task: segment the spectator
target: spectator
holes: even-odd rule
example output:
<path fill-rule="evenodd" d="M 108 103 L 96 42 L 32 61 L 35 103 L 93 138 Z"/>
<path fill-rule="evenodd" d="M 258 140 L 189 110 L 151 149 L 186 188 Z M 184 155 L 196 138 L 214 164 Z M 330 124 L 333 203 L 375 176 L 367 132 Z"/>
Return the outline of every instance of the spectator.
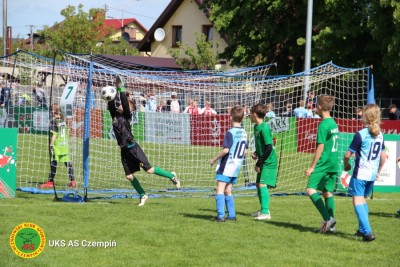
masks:
<path fill-rule="evenodd" d="M 306 100 L 307 106 L 309 103 L 312 104 L 312 109 L 315 109 L 317 104 L 317 99 L 314 95 L 314 92 L 310 90 L 307 91 L 308 96 L 307 96 Z"/>
<path fill-rule="evenodd" d="M 154 91 L 150 91 L 148 95 L 147 96 L 147 102 L 145 107 L 145 111 L 148 112 L 156 112 L 157 110 L 157 100 Z"/>
<path fill-rule="evenodd" d="M 216 115 L 217 113 L 212 107 L 211 109 L 211 105 L 209 101 L 205 101 L 205 107 L 202 109 L 201 110 L 200 114 L 209 115 Z"/>
<path fill-rule="evenodd" d="M 29 106 L 31 102 L 31 99 L 29 95 L 25 93 L 23 94 L 21 94 L 18 98 L 18 100 L 17 105 L 20 106 Z"/>
<path fill-rule="evenodd" d="M 319 115 L 317 110 L 315 108 L 313 111 L 313 118 L 321 118 L 321 116 Z"/>
<path fill-rule="evenodd" d="M 270 118 L 275 118 L 276 116 L 273 110 L 273 105 L 274 104 L 270 103 L 266 105 L 267 111 L 266 115 L 265 116 L 265 117 Z"/>
<path fill-rule="evenodd" d="M 160 104 L 157 108 L 157 112 L 167 112 L 167 101 L 164 99 L 163 98 L 160 102 Z"/>
<path fill-rule="evenodd" d="M 358 107 L 356 108 L 355 109 L 355 118 L 352 119 L 354 119 L 361 120 L 362 118 L 362 108 Z"/>
<path fill-rule="evenodd" d="M 3 88 L 2 86 L 0 97 L 0 107 L 6 107 L 6 108 L 11 106 L 12 104 L 11 91 L 12 89 L 8 87 L 4 86 Z"/>
<path fill-rule="evenodd" d="M 313 104 L 310 102 L 308 102 L 307 105 L 307 113 L 306 117 L 308 118 L 312 118 L 314 117 L 314 113 Z"/>
<path fill-rule="evenodd" d="M 191 105 L 185 109 L 184 113 L 188 113 L 192 115 L 197 115 L 201 114 L 201 112 L 200 108 L 199 108 L 196 100 L 193 100 Z"/>
<path fill-rule="evenodd" d="M 284 117 L 291 117 L 293 116 L 292 103 L 288 102 L 287 102 L 284 108 L 284 112 L 283 110 L 282 115 Z"/>
<path fill-rule="evenodd" d="M 303 106 L 305 106 L 304 100 L 301 100 L 299 103 L 299 105 L 296 109 L 295 108 L 293 114 L 294 112 L 295 117 L 300 118 L 306 118 L 307 116 L 307 109 Z"/>
<path fill-rule="evenodd" d="M 32 94 L 34 98 L 34 105 L 37 107 L 47 107 L 45 93 L 43 89 L 39 83 L 37 84 L 36 84 L 32 91 Z"/>
<path fill-rule="evenodd" d="M 392 104 L 388 107 L 389 111 L 389 119 L 392 120 L 400 120 L 400 110 L 398 110 L 396 105 L 394 104 Z"/>
<path fill-rule="evenodd" d="M 139 97 L 139 101 L 137 103 L 137 110 L 140 112 L 145 112 L 146 110 L 146 105 L 147 101 L 145 97 L 145 94 L 143 93 L 141 93 Z"/>
<path fill-rule="evenodd" d="M 232 107 L 231 106 L 227 106 L 226 109 L 226 113 L 229 114 L 230 114 Z"/>
<path fill-rule="evenodd" d="M 167 101 L 167 109 L 172 113 L 180 113 L 180 110 L 181 106 L 180 102 L 177 98 L 177 94 L 176 92 L 172 92 L 171 95 L 171 99 Z"/>

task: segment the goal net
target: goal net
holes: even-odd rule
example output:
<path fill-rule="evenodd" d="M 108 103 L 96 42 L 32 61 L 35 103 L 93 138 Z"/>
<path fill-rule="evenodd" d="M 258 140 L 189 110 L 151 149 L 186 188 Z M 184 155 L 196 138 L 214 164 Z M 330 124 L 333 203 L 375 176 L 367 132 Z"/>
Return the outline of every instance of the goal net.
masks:
<path fill-rule="evenodd" d="M 271 190 L 272 193 L 296 193 L 305 191 L 306 181 L 305 172 L 311 161 L 315 147 L 316 131 L 319 120 L 315 114 L 315 98 L 322 94 L 330 94 L 336 98 L 332 114 L 338 124 L 341 135 L 338 149 L 344 152 L 351 140 L 352 134 L 362 126 L 357 119 L 356 108 L 365 105 L 370 84 L 369 68 L 348 69 L 328 63 L 304 73 L 287 76 L 270 75 L 272 65 L 242 68 L 226 71 L 180 71 L 142 66 L 105 56 L 63 54 L 64 61 L 55 61 L 24 52 L 20 52 L 3 60 L 3 64 L 20 72 L 13 75 L 21 82 L 13 86 L 14 98 L 32 91 L 32 86 L 37 80 L 44 81 L 48 104 L 59 103 L 67 87 L 73 85 L 76 92 L 66 118 L 70 133 L 70 155 L 79 189 L 88 188 L 89 194 L 119 193 L 134 192 L 130 183 L 126 180 L 120 160 L 120 151 L 114 138 L 106 102 L 100 99 L 100 88 L 109 85 L 113 86 L 116 75 L 124 77 L 126 90 L 135 101 L 137 110 L 132 114 L 132 130 L 136 140 L 143 149 L 152 165 L 177 173 L 181 183 L 183 193 L 209 191 L 215 187 L 215 167 L 210 167 L 209 160 L 220 150 L 225 132 L 230 128 L 229 108 L 238 105 L 248 108 L 257 103 L 270 104 L 272 113 L 265 119 L 271 127 L 279 164 L 277 188 Z M 19 127 L 18 145 L 19 153 L 17 176 L 18 187 L 34 187 L 36 183 L 47 181 L 49 169 L 48 138 L 48 108 L 27 106 L 13 106 L 14 121 L 7 124 Z M 163 192 L 174 188 L 168 180 L 155 175 L 149 175 L 142 170 L 135 175 L 147 190 Z M 237 189 L 255 183 L 254 161 L 248 156 L 240 174 Z M 217 114 L 191 114 L 183 112 L 194 100 L 202 110 L 208 102 Z M 68 181 L 66 168 L 60 165 L 55 180 L 58 187 L 63 189 Z M 249 155 L 254 150 L 252 134 L 254 128 L 247 116 L 242 124 L 249 136 Z M 180 113 L 169 112 L 168 102 L 174 94 L 180 102 Z M 147 111 L 149 97 L 154 97 L 161 112 Z M 24 118 L 32 118 L 28 128 L 16 120 L 21 116 L 21 108 L 25 113 Z M 26 76 L 30 81 L 21 81 Z"/>

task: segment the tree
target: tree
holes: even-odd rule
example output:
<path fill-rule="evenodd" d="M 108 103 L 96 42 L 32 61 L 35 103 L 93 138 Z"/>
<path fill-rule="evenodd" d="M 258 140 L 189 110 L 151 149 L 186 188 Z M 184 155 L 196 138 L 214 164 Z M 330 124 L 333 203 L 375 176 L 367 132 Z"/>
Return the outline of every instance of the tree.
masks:
<path fill-rule="evenodd" d="M 90 9 L 89 13 L 83 12 L 83 6 L 81 3 L 77 8 L 69 5 L 59 13 L 65 18 L 61 23 L 56 23 L 51 27 L 45 27 L 44 30 L 39 32 L 39 35 L 42 36 L 43 44 L 35 44 L 35 52 L 48 57 L 53 57 L 54 51 L 59 50 L 79 54 L 93 52 L 93 53 L 116 54 L 123 54 L 127 55 L 138 54 L 137 49 L 129 47 L 129 42 L 123 41 L 113 43 L 106 35 L 112 33 L 113 29 L 104 25 L 104 9 Z"/>
<path fill-rule="evenodd" d="M 318 2 L 314 0 L 313 20 L 312 67 L 331 60 L 336 64 L 348 67 L 374 66 L 375 82 L 382 89 L 400 87 L 400 53 L 400 2 L 396 0 L 327 0 Z M 229 45 L 223 52 L 221 56 L 230 60 L 232 64 L 237 66 L 259 64 L 277 63 L 278 73 L 283 74 L 290 74 L 304 70 L 305 37 L 306 29 L 307 1 L 289 0 L 204 0 L 202 8 L 207 9 L 210 19 L 218 32 L 227 38 Z"/>
<path fill-rule="evenodd" d="M 176 61 L 176 63 L 184 69 L 211 70 L 215 69 L 215 66 L 218 62 L 218 55 L 215 55 L 213 49 L 213 45 L 212 41 L 207 41 L 206 37 L 203 33 L 201 34 L 195 33 L 196 41 L 196 50 L 192 47 L 188 45 L 184 45 L 178 42 L 178 48 L 171 48 L 170 53 Z"/>

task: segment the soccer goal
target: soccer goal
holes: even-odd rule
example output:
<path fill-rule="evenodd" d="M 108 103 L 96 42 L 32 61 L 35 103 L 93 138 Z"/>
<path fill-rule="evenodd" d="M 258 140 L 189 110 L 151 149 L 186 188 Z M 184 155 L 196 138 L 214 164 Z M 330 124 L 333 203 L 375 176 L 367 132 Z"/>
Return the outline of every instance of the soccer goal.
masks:
<path fill-rule="evenodd" d="M 304 73 L 286 76 L 270 75 L 275 65 L 251 67 L 222 71 L 181 71 L 140 66 L 104 56 L 63 54 L 64 61 L 56 61 L 21 51 L 3 59 L 3 65 L 20 71 L 13 76 L 21 82 L 14 86 L 14 98 L 30 91 L 37 78 L 49 85 L 45 88 L 48 104 L 61 102 L 67 88 L 75 88 L 73 102 L 65 112 L 69 114 L 66 118 L 70 133 L 70 154 L 79 190 L 88 189 L 90 194 L 133 192 L 130 184 L 124 177 L 118 147 L 111 131 L 111 119 L 106 108 L 106 102 L 100 99 L 100 89 L 105 86 L 114 86 L 115 75 L 124 76 L 126 89 L 135 101 L 137 109 L 132 116 L 132 128 L 135 138 L 147 155 L 152 165 L 176 172 L 181 182 L 182 192 L 198 192 L 215 188 L 215 167 L 209 166 L 209 161 L 221 148 L 224 133 L 230 128 L 229 108 L 238 105 L 248 108 L 257 103 L 269 104 L 276 117 L 266 118 L 271 127 L 279 164 L 277 188 L 271 190 L 272 194 L 305 192 L 306 180 L 304 173 L 311 161 L 315 146 L 316 131 L 319 120 L 313 112 L 316 96 L 323 94 L 333 95 L 336 99 L 332 115 L 337 120 L 341 134 L 338 149 L 345 151 L 354 132 L 360 128 L 355 109 L 366 104 L 367 94 L 371 93 L 370 68 L 342 68 L 330 62 Z M 19 127 L 18 146 L 19 152 L 17 176 L 17 187 L 34 187 L 36 183 L 47 181 L 49 166 L 48 141 L 48 109 L 28 106 L 15 106 L 12 111 L 13 125 Z M 168 113 L 168 103 L 163 112 L 145 112 L 146 98 L 150 93 L 155 95 L 158 105 L 166 104 L 175 92 L 180 104 L 181 113 Z M 166 179 L 140 171 L 136 175 L 146 189 L 161 191 L 172 189 L 172 184 Z M 255 182 L 254 162 L 248 155 L 239 177 L 238 188 Z M 195 100 L 202 109 L 208 101 L 217 114 L 208 115 L 204 114 L 196 115 L 184 113 L 185 107 Z M 67 170 L 61 165 L 55 179 L 57 185 L 62 189 L 68 181 Z M 249 155 L 253 150 L 252 138 L 253 126 L 247 116 L 243 123 L 250 139 Z M 310 108 L 300 116 L 297 109 L 302 106 Z M 22 113 L 25 121 L 20 121 Z"/>

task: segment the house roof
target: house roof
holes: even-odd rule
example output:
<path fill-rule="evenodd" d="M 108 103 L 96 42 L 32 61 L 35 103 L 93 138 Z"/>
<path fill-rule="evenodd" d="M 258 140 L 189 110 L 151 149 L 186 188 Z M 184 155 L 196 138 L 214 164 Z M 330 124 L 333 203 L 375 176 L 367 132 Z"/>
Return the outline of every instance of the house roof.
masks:
<path fill-rule="evenodd" d="M 168 21 L 173 15 L 175 12 L 184 1 L 185 0 L 172 0 L 170 3 L 149 30 L 141 41 L 137 46 L 138 51 L 151 51 L 151 43 L 155 41 L 154 34 L 155 30 L 158 28 L 162 28 Z M 200 6 L 203 1 L 204 0 L 193 0 Z"/>
<path fill-rule="evenodd" d="M 122 19 L 105 19 L 104 22 L 105 27 L 112 27 L 113 30 L 119 30 L 121 27 L 121 23 Z M 124 18 L 123 21 L 123 26 L 126 26 L 131 23 L 135 23 L 137 25 L 145 32 L 147 32 L 147 29 L 138 21 L 134 18 Z"/>
<path fill-rule="evenodd" d="M 115 68 L 132 69 L 145 69 L 149 70 L 162 69 L 171 69 L 180 70 L 182 69 L 176 62 L 174 58 L 149 57 L 139 56 L 135 56 L 113 55 L 104 54 L 102 55 L 94 55 L 94 60 L 99 62 L 103 61 L 107 61 L 107 65 L 117 67 Z"/>

